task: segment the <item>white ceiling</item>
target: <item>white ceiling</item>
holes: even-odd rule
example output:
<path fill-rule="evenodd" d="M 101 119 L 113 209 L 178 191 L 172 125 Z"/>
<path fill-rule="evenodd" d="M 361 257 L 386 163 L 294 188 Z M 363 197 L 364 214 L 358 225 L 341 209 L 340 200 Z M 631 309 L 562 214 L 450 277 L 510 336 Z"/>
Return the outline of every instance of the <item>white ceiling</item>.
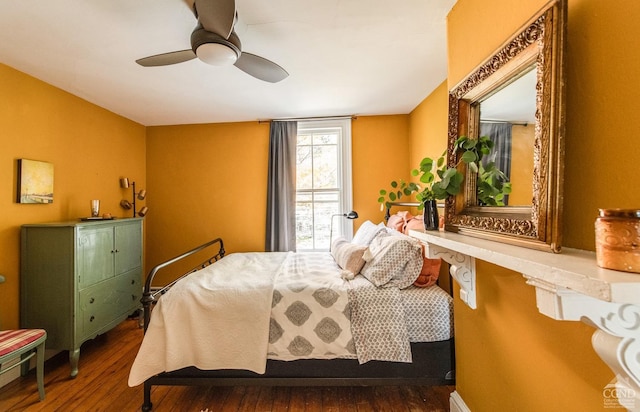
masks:
<path fill-rule="evenodd" d="M 236 0 L 239 22 L 236 27 L 244 50 L 276 62 L 287 70 L 290 76 L 282 82 L 273 84 L 260 81 L 233 67 L 212 67 L 196 59 L 172 66 L 145 68 L 135 63 L 136 58 L 190 48 L 190 35 L 197 21 L 184 0 L 20 0 L 0 2 L 0 62 L 26 73 L 143 125 L 158 125 L 249 121 L 260 119 L 349 115 L 406 114 L 413 109 L 446 78 L 446 16 L 456 0 Z"/>

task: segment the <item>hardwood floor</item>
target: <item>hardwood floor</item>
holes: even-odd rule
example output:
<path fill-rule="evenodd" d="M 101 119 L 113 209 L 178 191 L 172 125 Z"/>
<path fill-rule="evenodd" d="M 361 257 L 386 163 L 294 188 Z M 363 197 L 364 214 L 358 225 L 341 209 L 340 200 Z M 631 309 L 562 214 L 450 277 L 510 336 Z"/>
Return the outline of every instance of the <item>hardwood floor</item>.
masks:
<path fill-rule="evenodd" d="M 234 412 L 254 411 L 259 412 L 277 411 L 374 412 L 416 411 L 442 412 L 449 411 L 449 395 L 455 388 L 451 386 L 320 387 L 266 387 L 262 386 L 222 387 L 163 387 L 152 389 L 153 411 Z M 142 403 L 142 386 L 131 388 L 127 386 L 128 373 L 142 338 L 142 330 L 138 328 L 137 320 L 127 320 L 111 331 L 83 345 L 80 358 L 80 370 L 77 379 L 69 379 L 70 371 L 66 352 L 61 353 L 45 362 L 45 380 L 46 400 L 39 402 L 34 371 L 0 389 L 0 411 L 115 411 L 139 411 Z"/>

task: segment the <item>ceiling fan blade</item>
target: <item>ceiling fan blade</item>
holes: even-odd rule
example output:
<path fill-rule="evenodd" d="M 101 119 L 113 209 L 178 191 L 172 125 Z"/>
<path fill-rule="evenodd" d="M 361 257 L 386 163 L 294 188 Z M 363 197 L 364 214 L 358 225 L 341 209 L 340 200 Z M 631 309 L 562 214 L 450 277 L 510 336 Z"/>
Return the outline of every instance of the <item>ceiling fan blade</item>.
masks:
<path fill-rule="evenodd" d="M 274 62 L 253 54 L 242 52 L 240 56 L 234 65 L 246 73 L 261 80 L 272 83 L 276 83 L 288 77 L 288 72 Z"/>
<path fill-rule="evenodd" d="M 232 31 L 236 16 L 236 9 L 235 0 L 195 0 L 195 7 L 196 13 L 201 24 L 205 30 L 215 33 L 227 39 Z"/>
<path fill-rule="evenodd" d="M 196 58 L 196 54 L 190 49 L 186 49 L 188 50 L 177 51 L 160 54 L 143 58 L 136 60 L 139 65 L 146 67 L 163 66 L 175 64 L 180 63 Z"/>

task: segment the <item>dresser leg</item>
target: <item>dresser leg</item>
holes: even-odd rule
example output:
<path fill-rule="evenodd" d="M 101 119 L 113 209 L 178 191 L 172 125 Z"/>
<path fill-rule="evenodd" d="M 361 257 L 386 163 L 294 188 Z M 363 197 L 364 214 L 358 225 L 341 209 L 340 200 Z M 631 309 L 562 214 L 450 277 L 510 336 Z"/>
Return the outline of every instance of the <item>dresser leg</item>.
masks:
<path fill-rule="evenodd" d="M 76 348 L 74 349 L 69 351 L 69 360 L 71 368 L 71 372 L 70 376 L 71 378 L 75 378 L 77 376 L 78 372 L 78 368 L 80 353 L 80 348 Z"/>

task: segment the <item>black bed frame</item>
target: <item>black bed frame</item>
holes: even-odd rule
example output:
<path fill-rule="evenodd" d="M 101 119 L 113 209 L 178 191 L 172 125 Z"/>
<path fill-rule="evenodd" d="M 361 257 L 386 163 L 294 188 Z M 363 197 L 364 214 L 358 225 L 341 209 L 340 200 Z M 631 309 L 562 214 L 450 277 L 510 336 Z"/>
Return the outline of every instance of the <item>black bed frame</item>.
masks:
<path fill-rule="evenodd" d="M 144 381 L 144 402 L 142 406 L 143 412 L 152 410 L 151 388 L 158 385 L 193 386 L 197 385 L 212 386 L 258 385 L 265 386 L 370 386 L 393 385 L 455 385 L 454 338 L 446 341 L 417 343 L 411 343 L 413 363 L 371 361 L 361 365 L 354 359 L 336 359 L 328 360 L 308 359 L 292 361 L 267 360 L 265 375 L 243 370 L 201 370 L 194 367 L 190 367 L 170 372 L 163 372 Z M 157 297 L 163 294 L 180 279 L 223 258 L 225 254 L 223 239 L 217 238 L 172 259 L 158 265 L 151 270 L 146 280 L 142 299 L 145 333 L 149 324 L 151 311 Z M 153 279 L 158 271 L 210 247 L 217 247 L 217 252 L 196 267 L 165 286 L 158 288 L 152 288 Z"/>

